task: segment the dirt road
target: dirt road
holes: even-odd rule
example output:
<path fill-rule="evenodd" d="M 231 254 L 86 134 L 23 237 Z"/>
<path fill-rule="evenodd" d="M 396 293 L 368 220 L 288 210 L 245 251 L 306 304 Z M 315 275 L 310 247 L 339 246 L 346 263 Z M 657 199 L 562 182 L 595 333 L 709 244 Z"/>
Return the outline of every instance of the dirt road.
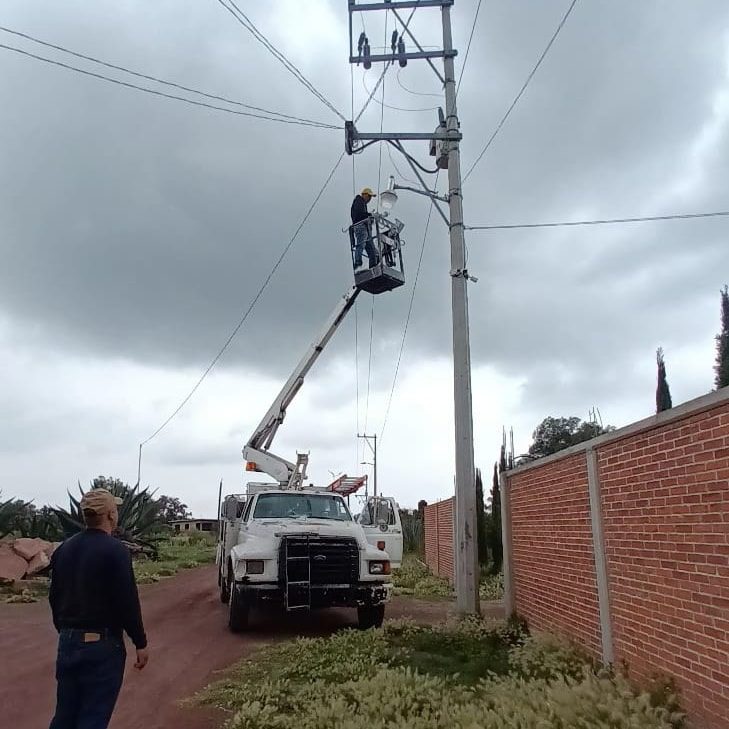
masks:
<path fill-rule="evenodd" d="M 226 608 L 219 602 L 215 585 L 215 567 L 208 566 L 181 573 L 165 581 L 140 588 L 145 624 L 150 642 L 151 662 L 141 674 L 132 668 L 133 649 L 129 651 L 125 682 L 110 729 L 212 729 L 220 724 L 221 717 L 208 710 L 178 707 L 179 700 L 188 697 L 213 680 L 228 666 L 262 645 L 297 635 L 322 635 L 355 623 L 356 613 L 352 610 L 328 610 L 309 614 L 252 615 L 253 631 L 240 635 L 229 634 L 226 623 Z M 54 669 L 56 639 L 47 602 L 26 605 L 0 605 L 0 701 L 4 725 L 16 729 L 41 729 L 48 725 L 53 710 L 55 692 Z M 437 622 L 446 616 L 451 603 L 396 598 L 388 608 L 387 617 L 410 616 L 419 621 Z"/>

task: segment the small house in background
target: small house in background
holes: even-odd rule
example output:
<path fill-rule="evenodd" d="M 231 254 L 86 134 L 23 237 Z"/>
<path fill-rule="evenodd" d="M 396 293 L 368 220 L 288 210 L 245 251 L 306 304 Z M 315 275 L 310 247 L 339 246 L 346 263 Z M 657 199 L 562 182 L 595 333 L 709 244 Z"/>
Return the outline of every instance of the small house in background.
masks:
<path fill-rule="evenodd" d="M 182 533 L 194 531 L 201 532 L 217 532 L 218 519 L 211 519 L 191 518 L 189 519 L 175 520 L 168 523 L 176 533 Z"/>

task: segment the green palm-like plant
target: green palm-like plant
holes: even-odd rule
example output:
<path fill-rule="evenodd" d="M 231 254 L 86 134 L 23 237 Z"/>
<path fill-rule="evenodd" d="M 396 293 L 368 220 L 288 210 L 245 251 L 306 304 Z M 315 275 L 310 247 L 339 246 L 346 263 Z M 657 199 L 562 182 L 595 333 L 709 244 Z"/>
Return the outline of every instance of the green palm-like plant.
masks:
<path fill-rule="evenodd" d="M 0 538 L 15 531 L 18 527 L 19 520 L 27 504 L 17 499 L 8 499 L 10 500 L 0 501 Z"/>
<path fill-rule="evenodd" d="M 39 509 L 32 508 L 28 508 L 25 516 L 18 525 L 17 529 L 22 537 L 39 538 L 51 542 L 62 540 L 64 533 L 57 515 L 51 507 L 44 506 Z"/>
<path fill-rule="evenodd" d="M 115 536 L 125 541 L 138 545 L 153 556 L 157 554 L 156 540 L 154 533 L 159 527 L 158 521 L 159 505 L 153 498 L 154 492 L 150 492 L 148 488 L 140 489 L 138 484 L 131 488 L 125 484 L 114 482 L 103 485 L 115 495 L 123 499 L 123 503 L 119 507 L 119 519 Z M 78 486 L 81 497 L 77 498 L 69 491 L 69 509 L 55 508 L 55 512 L 67 537 L 83 530 L 85 526 L 80 502 L 85 492 L 79 482 Z"/>

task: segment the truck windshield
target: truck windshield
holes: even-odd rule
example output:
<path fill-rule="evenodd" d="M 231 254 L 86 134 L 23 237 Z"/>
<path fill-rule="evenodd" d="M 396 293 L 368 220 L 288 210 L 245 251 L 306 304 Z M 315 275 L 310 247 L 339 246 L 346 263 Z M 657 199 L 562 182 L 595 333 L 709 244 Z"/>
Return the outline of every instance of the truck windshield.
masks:
<path fill-rule="evenodd" d="M 321 495 L 294 493 L 280 494 L 259 494 L 252 518 L 290 518 L 303 517 L 344 521 L 351 521 L 351 516 L 344 502 L 340 496 L 323 494 Z"/>

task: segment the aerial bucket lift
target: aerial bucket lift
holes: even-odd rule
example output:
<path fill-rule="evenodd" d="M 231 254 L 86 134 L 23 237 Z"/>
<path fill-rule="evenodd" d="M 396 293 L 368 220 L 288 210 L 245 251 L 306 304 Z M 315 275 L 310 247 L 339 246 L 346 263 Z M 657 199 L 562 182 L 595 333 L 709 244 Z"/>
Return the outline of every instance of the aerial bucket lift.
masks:
<path fill-rule="evenodd" d="M 405 281 L 400 235 L 404 225 L 400 220 L 390 220 L 385 214 L 375 213 L 371 217 L 370 234 L 379 256 L 378 263 L 371 268 L 354 273 L 355 284 L 339 301 L 319 335 L 310 346 L 284 385 L 243 449 L 243 454 L 247 462 L 246 470 L 266 473 L 272 477 L 285 489 L 299 489 L 304 487 L 309 454 L 298 454 L 296 464 L 271 452 L 270 448 L 277 431 L 284 420 L 287 409 L 304 383 L 304 379 L 354 304 L 361 291 L 377 294 L 402 286 Z M 330 490 L 342 493 L 350 489 L 355 490 L 364 483 L 364 478 L 349 478 L 345 475 L 344 479 L 331 485 Z M 354 256 L 354 236 L 350 226 L 349 232 Z"/>
<path fill-rule="evenodd" d="M 375 266 L 355 272 L 355 283 L 358 288 L 373 294 L 377 294 L 392 290 L 404 284 L 405 280 L 400 234 L 405 224 L 396 219 L 391 220 L 385 214 L 373 213 L 370 217 L 368 233 L 378 254 L 379 260 Z M 353 268 L 355 247 L 354 226 L 349 226 L 349 232 Z"/>

